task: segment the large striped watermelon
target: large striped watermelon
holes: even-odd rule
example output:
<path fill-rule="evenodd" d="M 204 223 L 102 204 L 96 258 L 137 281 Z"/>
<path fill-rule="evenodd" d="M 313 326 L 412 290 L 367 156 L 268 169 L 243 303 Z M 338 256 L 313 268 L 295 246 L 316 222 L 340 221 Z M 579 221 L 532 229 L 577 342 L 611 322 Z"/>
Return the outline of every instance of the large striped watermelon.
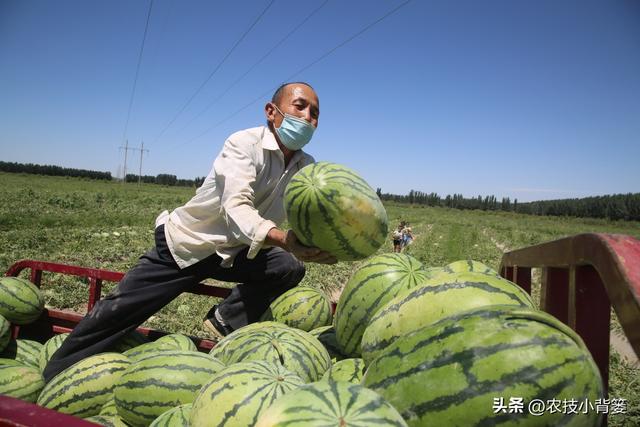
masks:
<path fill-rule="evenodd" d="M 114 392 L 116 405 L 118 413 L 126 423 L 132 426 L 148 426 L 153 420 L 166 411 L 176 406 L 193 402 L 198 392 L 211 376 L 224 369 L 224 365 L 218 360 L 206 354 L 189 351 L 177 350 L 173 351 L 162 351 L 154 356 L 149 356 L 131 364 L 122 375 L 116 384 Z"/>
<path fill-rule="evenodd" d="M 224 426 L 245 427 L 253 427 L 260 413 L 280 397 L 305 384 L 300 376 L 287 370 L 279 364 L 262 361 L 253 361 L 234 364 L 215 375 L 201 390 L 193 405 L 190 418 L 190 426 L 195 427 L 220 427 Z"/>
<path fill-rule="evenodd" d="M 189 403 L 177 406 L 163 413 L 154 420 L 150 425 L 150 427 L 180 427 L 189 426 L 189 419 L 193 404 Z"/>
<path fill-rule="evenodd" d="M 3 317 L 5 316 L 0 315 L 0 353 L 6 348 L 9 343 L 11 337 L 11 333 L 10 322 Z"/>
<path fill-rule="evenodd" d="M 386 212 L 375 191 L 354 171 L 344 166 L 327 162 L 319 162 L 305 167 L 294 175 L 285 190 L 284 203 L 289 223 L 301 242 L 306 245 L 320 248 L 332 254 L 339 260 L 356 260 L 365 258 L 375 252 L 384 242 L 387 235 L 388 221 Z"/>
<path fill-rule="evenodd" d="M 331 426 L 342 427 L 369 427 L 374 426 L 387 427 L 394 426 L 398 427 L 407 425 L 397 410 L 378 394 L 373 391 L 356 384 L 346 382 L 322 381 L 303 386 L 279 399 L 259 417 L 256 427 L 327 427 Z"/>
<path fill-rule="evenodd" d="M 39 369 L 30 366 L 20 365 L 0 364 L 0 395 L 6 395 L 33 403 L 36 402 L 37 398 L 44 386 L 44 379 Z"/>
<path fill-rule="evenodd" d="M 258 322 L 246 326 L 233 332 L 220 341 L 211 351 L 211 355 L 218 358 L 227 365 L 245 361 L 261 360 L 283 365 L 286 369 L 299 375 L 306 382 L 318 381 L 331 364 L 331 360 L 327 351 L 319 340 L 307 332 L 275 322 Z"/>
<path fill-rule="evenodd" d="M 124 352 L 140 345 L 150 342 L 147 336 L 141 333 L 136 330 L 133 330 L 124 336 L 115 343 L 109 350 L 110 351 L 120 353 L 124 353 Z"/>
<path fill-rule="evenodd" d="M 427 280 L 422 264 L 416 259 L 409 255 L 397 253 L 388 253 L 373 257 L 362 264 L 347 282 L 338 302 L 334 319 L 334 323 L 337 341 L 343 354 L 350 357 L 360 357 L 360 343 L 365 329 L 369 321 L 382 306 L 400 292 L 414 287 Z"/>
<path fill-rule="evenodd" d="M 24 339 L 17 339 L 15 340 L 11 340 L 0 356 L 2 358 L 14 359 L 25 365 L 39 369 L 39 358 L 43 345 L 36 341 Z"/>
<path fill-rule="evenodd" d="M 271 303 L 268 309 L 263 315 L 261 320 L 266 321 L 274 321 L 283 323 L 291 327 L 306 331 L 310 331 L 319 327 L 330 325 L 332 321 L 331 305 L 329 300 L 323 292 L 315 288 L 307 286 L 298 286 L 284 293 Z"/>
<path fill-rule="evenodd" d="M 112 394 L 115 384 L 121 375 L 130 364 L 126 356 L 116 353 L 102 353 L 84 359 L 80 361 L 56 375 L 43 389 L 37 401 L 38 405 L 61 412 L 83 418 L 98 415 L 101 408 Z"/>
<path fill-rule="evenodd" d="M 148 342 L 132 348 L 123 352 L 124 355 L 127 356 L 132 363 L 136 362 L 140 360 L 149 356 L 155 355 L 162 351 L 171 351 L 182 350 L 176 347 L 176 343 L 169 340 L 164 341 L 160 341 Z M 187 351 L 193 351 L 192 349 Z"/>
<path fill-rule="evenodd" d="M 9 322 L 19 325 L 23 325 L 28 324 L 36 320 L 40 315 L 44 307 L 44 299 L 40 289 L 28 280 L 16 277 L 2 277 L 0 280 L 0 315 L 4 316 Z"/>
<path fill-rule="evenodd" d="M 96 415 L 91 417 L 85 418 L 85 420 L 105 427 L 128 427 L 128 425 L 123 422 L 119 416 Z"/>
<path fill-rule="evenodd" d="M 365 367 L 363 359 L 359 358 L 351 358 L 347 359 L 344 359 L 333 364 L 323 377 L 322 380 L 340 381 L 358 384 L 360 383 L 364 373 Z"/>
<path fill-rule="evenodd" d="M 534 304 L 527 293 L 516 284 L 498 276 L 479 273 L 467 272 L 441 275 L 426 281 L 421 285 L 404 291 L 385 304 L 371 319 L 363 335 L 361 343 L 362 357 L 367 365 L 385 348 L 398 338 L 456 313 L 484 306 L 500 304 L 534 308 Z"/>
<path fill-rule="evenodd" d="M 505 306 L 491 306 L 483 309 L 462 313 L 398 339 L 367 367 L 362 384 L 378 392 L 397 408 L 410 426 L 467 426 L 471 425 L 566 426 L 600 426 L 599 416 L 594 412 L 573 414 L 551 411 L 537 417 L 527 412 L 527 406 L 534 398 L 546 402 L 552 399 L 574 399 L 578 402 L 593 402 L 602 397 L 603 387 L 598 369 L 580 337 L 565 325 L 547 313 L 528 309 Z M 511 404 L 511 398 L 523 398 L 523 412 L 494 411 L 496 401 Z"/>
<path fill-rule="evenodd" d="M 69 333 L 64 333 L 62 334 L 55 335 L 47 340 L 44 344 L 42 348 L 38 357 L 38 366 L 42 372 L 55 352 L 59 349 L 63 342 L 69 335 Z"/>

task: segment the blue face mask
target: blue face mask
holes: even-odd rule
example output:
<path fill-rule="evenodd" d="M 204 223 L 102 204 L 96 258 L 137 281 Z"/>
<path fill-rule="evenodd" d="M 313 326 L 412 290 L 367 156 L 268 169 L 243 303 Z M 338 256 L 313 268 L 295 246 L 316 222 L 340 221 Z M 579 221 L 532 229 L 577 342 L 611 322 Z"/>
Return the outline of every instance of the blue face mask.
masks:
<path fill-rule="evenodd" d="M 311 139 L 316 128 L 312 124 L 301 118 L 296 117 L 292 115 L 282 113 L 278 107 L 274 105 L 276 109 L 284 118 L 280 126 L 275 129 L 278 136 L 283 145 L 290 150 L 294 151 L 299 150 L 305 146 Z"/>

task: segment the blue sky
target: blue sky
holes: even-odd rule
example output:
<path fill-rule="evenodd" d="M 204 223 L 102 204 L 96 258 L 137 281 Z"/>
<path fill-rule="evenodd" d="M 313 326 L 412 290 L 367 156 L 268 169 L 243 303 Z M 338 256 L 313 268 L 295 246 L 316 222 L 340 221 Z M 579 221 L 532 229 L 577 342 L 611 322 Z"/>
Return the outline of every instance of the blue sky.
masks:
<path fill-rule="evenodd" d="M 264 124 L 263 108 L 275 86 L 289 79 L 309 81 L 319 93 L 321 110 L 319 127 L 307 150 L 317 159 L 342 163 L 358 171 L 375 188 L 402 195 L 412 189 L 447 194 L 508 196 L 524 201 L 640 191 L 640 1 L 411 1 L 343 46 L 317 60 L 405 1 L 337 1 L 243 0 L 228 2 L 154 0 L 128 126 L 126 120 L 150 1 L 34 1 L 0 0 L 0 160 L 49 164 L 112 172 L 115 176 L 122 166 L 124 141 L 137 148 L 144 140 L 143 174 L 171 173 L 185 179 L 207 174 L 226 137 L 237 130 Z M 264 10 L 260 19 L 181 114 L 176 115 Z M 137 173 L 139 154 L 129 155 L 128 170 Z M 310 19 L 278 46 L 279 42 L 316 9 Z"/>

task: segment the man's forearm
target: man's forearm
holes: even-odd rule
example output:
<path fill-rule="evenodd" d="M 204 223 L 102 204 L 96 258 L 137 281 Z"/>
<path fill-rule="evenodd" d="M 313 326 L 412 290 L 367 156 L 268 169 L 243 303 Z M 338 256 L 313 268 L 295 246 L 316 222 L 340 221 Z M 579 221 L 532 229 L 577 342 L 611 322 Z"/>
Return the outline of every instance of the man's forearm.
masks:
<path fill-rule="evenodd" d="M 271 246 L 275 246 L 280 247 L 288 251 L 287 236 L 287 232 L 278 228 L 274 227 L 269 230 L 265 239 L 265 244 Z"/>

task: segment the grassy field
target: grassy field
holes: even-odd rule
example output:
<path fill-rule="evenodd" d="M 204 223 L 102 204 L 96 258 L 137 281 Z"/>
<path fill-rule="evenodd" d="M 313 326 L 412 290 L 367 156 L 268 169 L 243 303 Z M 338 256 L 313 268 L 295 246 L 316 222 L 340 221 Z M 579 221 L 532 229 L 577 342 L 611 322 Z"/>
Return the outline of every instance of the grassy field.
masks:
<path fill-rule="evenodd" d="M 153 245 L 153 222 L 160 211 L 177 207 L 191 198 L 195 189 L 94 181 L 79 179 L 0 173 L 0 268 L 3 272 L 18 259 L 34 259 L 121 271 L 125 271 L 136 263 L 137 258 Z M 612 222 L 602 220 L 538 217 L 502 212 L 461 211 L 450 209 L 388 204 L 387 209 L 391 226 L 395 226 L 401 219 L 410 222 L 416 239 L 407 251 L 428 266 L 441 266 L 459 259 L 476 259 L 497 269 L 503 252 L 582 232 L 600 232 L 628 234 L 640 239 L 640 223 Z M 182 295 L 146 322 L 147 326 L 174 332 L 207 337 L 200 320 L 215 301 L 208 298 L 194 295 Z M 640 426 L 640 370 L 629 366 L 612 351 L 611 364 L 610 397 L 627 399 L 627 414 L 608 417 L 611 426 Z M 45 276 L 43 288 L 48 306 L 83 312 L 86 308 L 86 282 L 71 278 L 50 274 Z M 341 288 L 359 264 L 355 262 L 329 266 L 309 265 L 304 283 L 323 289 L 336 300 Z M 390 239 L 379 252 L 391 252 L 392 246 Z M 114 284 L 106 284 L 105 293 L 113 288 Z M 537 290 L 534 281 L 534 297 Z"/>

